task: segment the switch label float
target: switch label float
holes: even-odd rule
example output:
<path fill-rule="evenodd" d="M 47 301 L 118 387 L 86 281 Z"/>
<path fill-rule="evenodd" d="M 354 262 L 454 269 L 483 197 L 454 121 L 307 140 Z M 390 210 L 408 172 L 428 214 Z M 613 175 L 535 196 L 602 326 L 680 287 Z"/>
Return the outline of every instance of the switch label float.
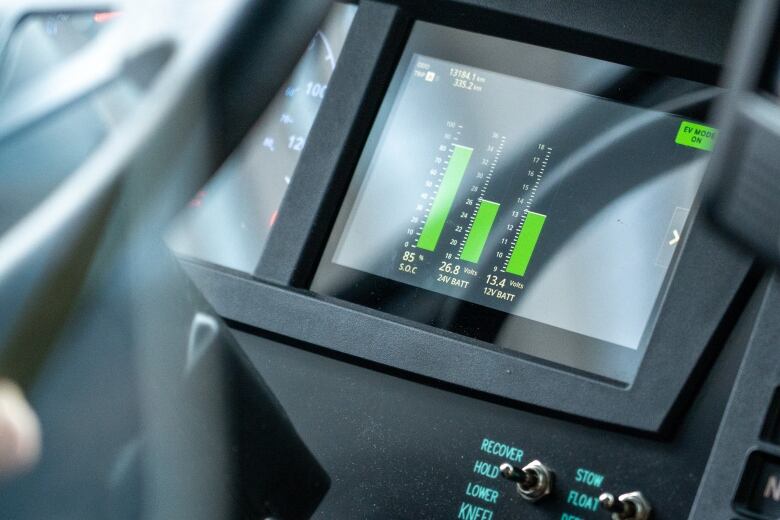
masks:
<path fill-rule="evenodd" d="M 597 511 L 599 507 L 599 503 L 598 498 L 586 494 L 571 490 L 567 497 L 567 503 L 576 507 L 592 511 Z"/>

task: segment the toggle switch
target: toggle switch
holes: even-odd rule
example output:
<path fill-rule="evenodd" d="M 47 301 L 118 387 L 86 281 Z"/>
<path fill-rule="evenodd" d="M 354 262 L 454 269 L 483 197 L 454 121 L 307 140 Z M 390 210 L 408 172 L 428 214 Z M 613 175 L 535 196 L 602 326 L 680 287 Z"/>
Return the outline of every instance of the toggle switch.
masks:
<path fill-rule="evenodd" d="M 611 513 L 612 520 L 649 520 L 652 508 L 648 500 L 638 491 L 631 492 L 623 494 L 616 498 L 612 493 L 602 493 L 599 498 L 599 502 L 602 509 Z"/>
<path fill-rule="evenodd" d="M 507 462 L 501 464 L 500 469 L 501 475 L 505 478 L 516 483 L 516 488 L 519 495 L 528 501 L 535 502 L 550 494 L 552 490 L 554 481 L 554 473 L 546 466 L 538 460 L 535 460 L 522 468 L 518 468 Z"/>

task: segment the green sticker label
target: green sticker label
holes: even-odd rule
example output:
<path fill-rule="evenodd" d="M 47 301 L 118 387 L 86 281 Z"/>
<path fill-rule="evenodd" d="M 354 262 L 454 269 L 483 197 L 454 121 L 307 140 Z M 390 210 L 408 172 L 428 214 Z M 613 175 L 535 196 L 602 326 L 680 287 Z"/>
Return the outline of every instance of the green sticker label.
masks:
<path fill-rule="evenodd" d="M 717 129 L 704 125 L 687 121 L 683 121 L 680 125 L 675 140 L 676 144 L 696 148 L 702 150 L 708 151 L 712 150 L 718 131 Z"/>

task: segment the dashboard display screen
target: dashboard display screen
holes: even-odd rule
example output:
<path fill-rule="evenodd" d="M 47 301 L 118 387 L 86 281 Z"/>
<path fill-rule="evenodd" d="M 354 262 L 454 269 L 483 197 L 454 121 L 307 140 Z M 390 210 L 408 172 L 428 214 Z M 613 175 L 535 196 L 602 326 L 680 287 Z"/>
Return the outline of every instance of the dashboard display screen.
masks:
<path fill-rule="evenodd" d="M 168 245 L 178 254 L 240 271 L 252 273 L 258 263 L 282 200 L 292 177 L 323 98 L 357 9 L 353 4 L 335 3 L 287 82 L 260 118 L 243 143 L 177 218 L 167 236 Z"/>
<path fill-rule="evenodd" d="M 494 344 L 498 347 L 627 384 L 636 376 L 702 174 L 716 130 L 699 123 L 717 88 L 563 52 L 423 23 L 416 24 L 362 156 L 311 289 Z"/>

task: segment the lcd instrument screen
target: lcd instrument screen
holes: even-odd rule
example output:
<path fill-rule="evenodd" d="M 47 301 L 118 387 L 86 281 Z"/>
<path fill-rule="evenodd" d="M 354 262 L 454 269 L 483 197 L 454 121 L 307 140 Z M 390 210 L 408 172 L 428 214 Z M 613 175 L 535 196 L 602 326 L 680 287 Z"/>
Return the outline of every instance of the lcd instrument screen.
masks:
<path fill-rule="evenodd" d="M 499 348 L 629 384 L 637 373 L 696 195 L 716 131 L 702 123 L 709 101 L 719 92 L 713 87 L 564 52 L 424 23 L 416 24 L 367 143 L 312 286 L 314 290 L 494 344 Z"/>

